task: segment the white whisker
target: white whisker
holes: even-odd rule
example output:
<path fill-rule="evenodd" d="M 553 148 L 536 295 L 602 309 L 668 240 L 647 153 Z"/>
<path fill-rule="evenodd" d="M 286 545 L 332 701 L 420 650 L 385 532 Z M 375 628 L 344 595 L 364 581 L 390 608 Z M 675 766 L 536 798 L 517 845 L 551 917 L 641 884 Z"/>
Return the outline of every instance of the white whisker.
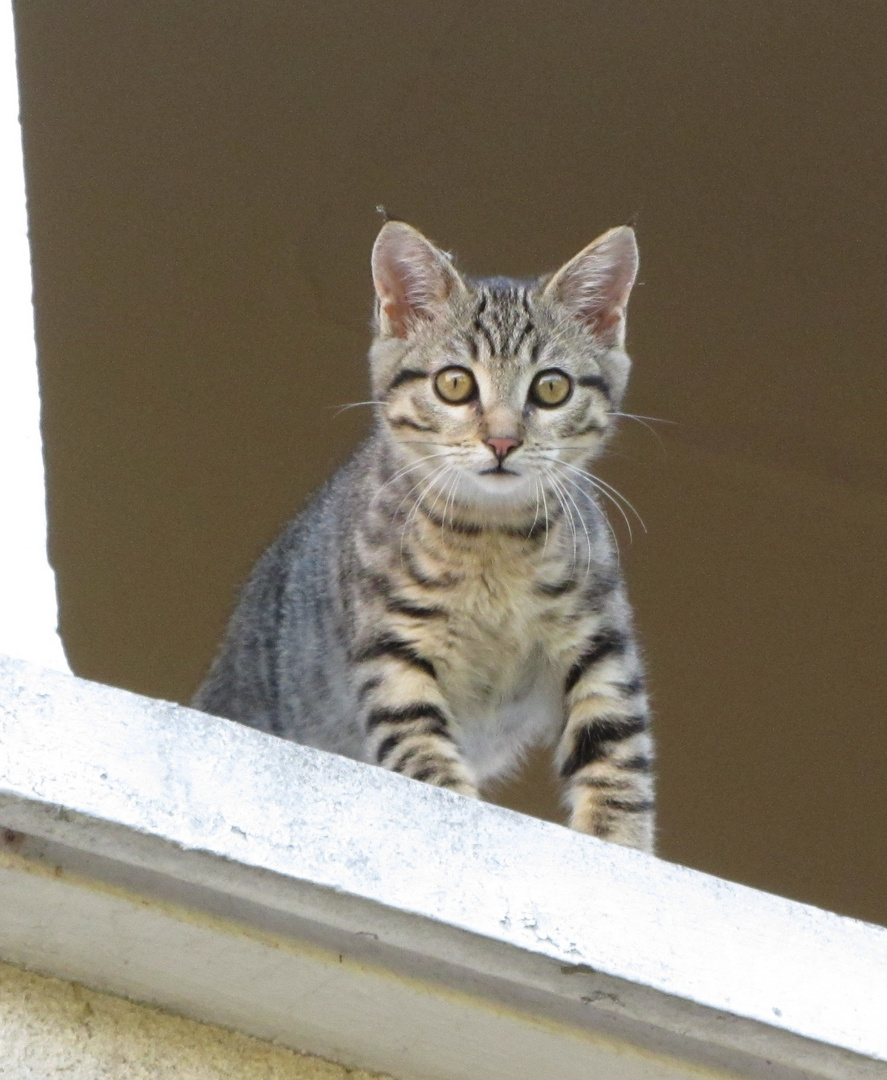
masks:
<path fill-rule="evenodd" d="M 448 463 L 437 468 L 426 480 L 419 495 L 415 500 L 405 519 L 401 532 L 400 552 L 401 560 L 403 560 L 403 550 L 407 532 L 418 512 L 421 504 L 427 493 L 435 483 L 438 477 L 447 473 L 454 466 Z M 422 480 L 412 488 L 410 493 L 423 485 Z"/>
<path fill-rule="evenodd" d="M 540 498 L 539 494 L 540 488 L 540 480 L 537 474 L 532 478 L 534 479 L 535 493 L 535 509 L 533 521 L 528 532 L 528 537 L 532 537 L 535 527 L 539 517 L 540 503 Z"/>
<path fill-rule="evenodd" d="M 454 524 L 455 500 L 455 494 L 458 487 L 460 476 L 458 470 L 454 468 L 453 473 L 453 479 L 448 489 L 444 505 L 443 522 L 446 523 L 448 512 L 450 515 L 450 524 Z"/>
<path fill-rule="evenodd" d="M 561 460 L 547 458 L 547 460 L 557 460 L 557 464 L 577 474 L 595 487 L 616 506 L 625 520 L 631 537 L 632 530 L 626 514 L 619 500 L 635 515 L 644 532 L 648 531 L 644 521 L 637 509 L 624 495 L 612 486 L 595 475 Z"/>
<path fill-rule="evenodd" d="M 637 509 L 634 506 L 623 494 L 614 487 L 593 474 L 587 473 L 588 478 L 592 480 L 596 485 L 601 485 L 605 488 L 625 504 L 635 516 L 645 533 L 648 531 L 644 520 Z"/>
<path fill-rule="evenodd" d="M 449 456 L 449 452 L 443 452 L 426 455 L 397 470 L 374 494 L 370 504 L 373 505 L 378 497 L 390 486 L 402 477 L 418 468 L 427 461 Z"/>
<path fill-rule="evenodd" d="M 623 417 L 638 420 L 642 420 L 677 425 L 677 421 L 640 414 L 631 414 L 613 411 L 611 415 Z"/>
<path fill-rule="evenodd" d="M 412 493 L 422 486 L 428 479 L 433 479 L 450 466 L 444 464 L 433 471 L 430 475 L 421 478 L 407 490 L 395 509 L 392 519 L 396 520 L 404 503 L 408 500 Z M 439 456 L 447 456 L 445 455 L 436 455 Z"/>
<path fill-rule="evenodd" d="M 407 492 L 401 500 L 395 511 L 395 518 L 399 513 L 400 509 L 414 491 L 424 486 L 421 498 L 424 498 L 425 494 L 431 487 L 437 478 L 448 470 L 451 466 L 448 462 L 433 469 L 431 473 L 419 479 Z M 415 504 L 411 509 L 415 509 Z"/>
<path fill-rule="evenodd" d="M 584 580 L 587 581 L 590 572 L 591 564 L 592 545 L 588 529 L 581 511 L 569 489 L 564 487 L 564 493 L 567 498 L 575 509 L 577 517 L 585 535 L 586 545 L 586 567 Z M 558 483 L 567 482 L 571 479 L 566 476 L 557 481 Z M 554 476 L 552 472 L 549 477 L 554 481 Z M 575 554 L 573 568 L 575 569 Z"/>
<path fill-rule="evenodd" d="M 548 542 L 550 535 L 550 521 L 544 484 L 540 484 L 540 490 L 543 504 L 545 520 L 545 539 L 543 544 L 542 553 L 544 555 L 546 551 Z"/>
<path fill-rule="evenodd" d="M 633 420 L 650 432 L 657 440 L 661 447 L 665 450 L 665 445 L 659 433 L 647 421 L 673 425 L 677 422 L 660 418 L 644 416 L 639 414 L 631 414 L 619 412 L 613 412 L 611 415 Z"/>
<path fill-rule="evenodd" d="M 365 401 L 361 402 L 355 402 L 344 404 L 340 406 L 329 406 L 329 408 L 334 408 L 338 411 L 333 415 L 337 417 L 343 412 L 355 408 L 365 406 L 381 406 L 387 403 L 383 401 Z"/>
<path fill-rule="evenodd" d="M 582 489 L 578 483 L 568 475 L 565 475 L 561 478 L 563 482 L 571 484 L 592 506 L 608 529 L 612 538 L 617 558 L 617 565 L 621 563 L 621 556 L 617 536 L 606 514 L 593 497 L 589 496 L 588 492 Z M 563 462 L 556 462 L 556 464 L 563 465 Z"/>
<path fill-rule="evenodd" d="M 552 470 L 547 470 L 546 473 L 548 481 L 552 486 L 562 510 L 567 517 L 572 536 L 573 546 L 573 553 L 571 565 L 573 570 L 575 571 L 578 552 L 578 536 L 571 508 L 567 504 L 564 496 L 568 494 L 563 486 L 555 476 Z"/>

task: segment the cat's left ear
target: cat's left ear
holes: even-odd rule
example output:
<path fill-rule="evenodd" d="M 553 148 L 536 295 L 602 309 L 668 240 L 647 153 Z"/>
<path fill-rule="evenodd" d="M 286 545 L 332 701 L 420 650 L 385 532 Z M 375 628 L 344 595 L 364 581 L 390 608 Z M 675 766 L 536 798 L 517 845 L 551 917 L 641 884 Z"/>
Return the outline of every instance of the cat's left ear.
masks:
<path fill-rule="evenodd" d="M 610 348 L 623 348 L 625 334 L 625 313 L 628 300 L 638 270 L 638 253 L 633 228 L 621 225 L 604 233 L 556 272 L 545 288 L 543 295 L 560 303 L 597 338 Z"/>
<path fill-rule="evenodd" d="M 421 322 L 432 320 L 444 311 L 454 292 L 464 290 L 464 286 L 447 255 L 424 237 L 419 231 L 400 221 L 388 221 L 381 229 L 374 246 L 372 256 L 372 272 L 379 305 L 379 329 L 382 335 L 404 338 Z"/>

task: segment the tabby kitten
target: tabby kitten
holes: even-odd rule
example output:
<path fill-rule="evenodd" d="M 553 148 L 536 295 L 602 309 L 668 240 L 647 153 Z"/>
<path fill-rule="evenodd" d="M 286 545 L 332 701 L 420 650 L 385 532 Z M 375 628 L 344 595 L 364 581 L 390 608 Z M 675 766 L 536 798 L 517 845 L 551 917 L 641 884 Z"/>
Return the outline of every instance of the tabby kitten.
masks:
<path fill-rule="evenodd" d="M 553 275 L 528 283 L 505 279 L 471 281 L 458 273 L 448 256 L 406 223 L 388 221 L 375 241 L 372 268 L 378 304 L 370 361 L 375 418 L 372 434 L 262 557 L 247 583 L 218 656 L 195 700 L 196 707 L 302 743 L 355 758 L 473 797 L 485 782 L 514 770 L 531 744 L 553 743 L 574 829 L 649 851 L 653 843 L 652 749 L 643 674 L 611 534 L 586 468 L 608 436 L 625 390 L 630 363 L 624 351 L 625 308 L 638 266 L 634 232 L 626 226 L 605 233 Z"/>

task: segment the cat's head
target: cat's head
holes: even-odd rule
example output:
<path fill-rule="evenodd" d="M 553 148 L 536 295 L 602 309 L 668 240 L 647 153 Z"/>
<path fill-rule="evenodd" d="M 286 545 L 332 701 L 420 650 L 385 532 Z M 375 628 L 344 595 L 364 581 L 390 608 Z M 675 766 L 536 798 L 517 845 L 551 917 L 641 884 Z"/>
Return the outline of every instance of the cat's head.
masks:
<path fill-rule="evenodd" d="M 468 514 L 516 519 L 538 505 L 540 498 L 581 481 L 576 472 L 600 450 L 625 393 L 630 363 L 624 350 L 626 305 L 637 271 L 637 250 L 633 230 L 625 225 L 603 234 L 552 275 L 530 282 L 496 279 L 472 281 L 458 274 L 449 256 L 406 223 L 391 220 L 383 226 L 373 249 L 372 268 L 377 297 L 376 335 L 370 354 L 373 390 L 384 431 L 416 484 Z"/>

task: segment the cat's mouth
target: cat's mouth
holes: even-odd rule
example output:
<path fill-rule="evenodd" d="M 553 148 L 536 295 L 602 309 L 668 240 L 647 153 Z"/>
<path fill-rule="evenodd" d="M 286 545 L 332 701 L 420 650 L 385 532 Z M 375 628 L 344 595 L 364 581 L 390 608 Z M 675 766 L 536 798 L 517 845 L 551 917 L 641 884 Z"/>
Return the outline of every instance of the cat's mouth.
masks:
<path fill-rule="evenodd" d="M 521 474 L 513 470 L 506 468 L 503 466 L 496 466 L 481 470 L 480 469 L 479 475 L 486 476 L 508 476 L 519 477 Z"/>

